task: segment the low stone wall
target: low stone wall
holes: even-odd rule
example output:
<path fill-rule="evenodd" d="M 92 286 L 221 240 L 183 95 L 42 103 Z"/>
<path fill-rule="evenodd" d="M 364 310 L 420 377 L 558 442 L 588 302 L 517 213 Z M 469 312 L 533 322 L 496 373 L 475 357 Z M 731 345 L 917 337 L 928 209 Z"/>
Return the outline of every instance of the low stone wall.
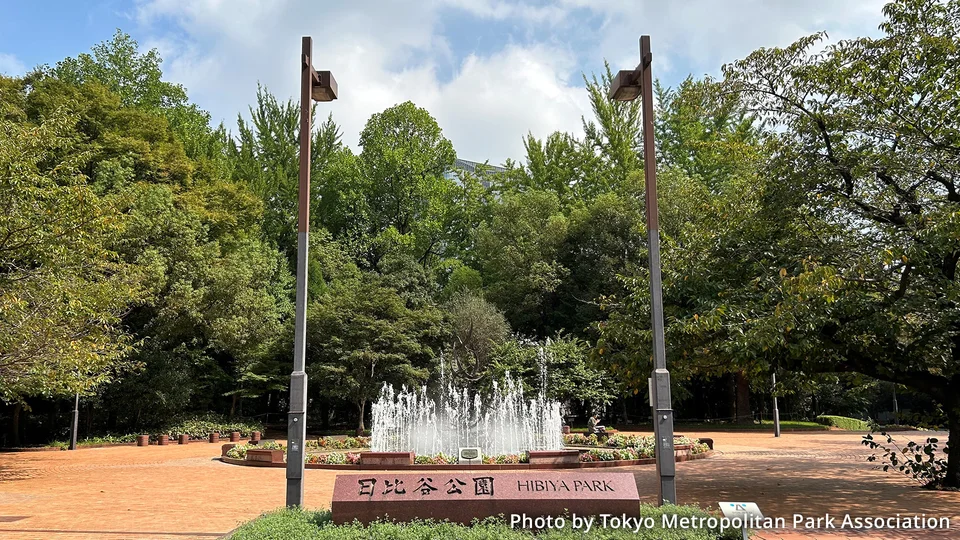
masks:
<path fill-rule="evenodd" d="M 558 464 L 577 464 L 581 461 L 579 459 L 580 451 L 572 449 L 563 449 L 565 450 L 539 451 L 531 451 L 528 453 L 529 457 L 529 463 L 532 465 Z"/>
<path fill-rule="evenodd" d="M 365 470 L 400 470 L 423 471 L 441 470 L 458 471 L 477 471 L 540 470 L 603 468 L 647 465 L 656 464 L 656 459 L 652 457 L 633 460 L 617 460 L 611 461 L 539 463 L 497 464 L 463 465 L 457 464 L 442 465 L 432 464 L 379 464 L 373 465 L 369 463 L 353 464 L 333 464 L 311 463 L 304 464 L 306 469 L 346 470 L 354 471 Z M 236 465 L 262 467 L 286 467 L 285 461 L 271 461 L 230 458 L 226 456 L 226 449 L 220 459 L 224 463 Z M 698 454 L 686 453 L 675 455 L 675 462 L 684 462 L 707 458 L 713 455 L 713 450 Z M 266 452 L 263 450 L 248 450 L 248 457 L 250 452 Z M 273 452 L 283 452 L 277 449 Z"/>

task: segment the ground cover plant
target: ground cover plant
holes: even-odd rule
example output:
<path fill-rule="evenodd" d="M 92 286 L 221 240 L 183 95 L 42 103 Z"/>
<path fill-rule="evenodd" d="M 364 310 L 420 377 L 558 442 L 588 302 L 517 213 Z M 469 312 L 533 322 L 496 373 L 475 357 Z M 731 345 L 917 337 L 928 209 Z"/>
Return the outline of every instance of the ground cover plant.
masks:
<path fill-rule="evenodd" d="M 536 533 L 529 530 L 511 528 L 509 524 L 497 519 L 486 519 L 467 526 L 445 522 L 419 521 L 407 523 L 376 522 L 367 526 L 357 523 L 346 525 L 333 525 L 329 511 L 309 511 L 284 509 L 266 514 L 241 526 L 230 535 L 230 540 L 285 540 L 295 538 L 299 540 L 403 540 L 407 539 L 428 540 L 438 539 L 455 540 L 631 540 L 733 540 L 741 538 L 739 530 L 728 529 L 723 532 L 707 529 L 664 529 L 660 527 L 663 515 L 677 515 L 681 517 L 708 517 L 709 513 L 695 506 L 672 506 L 656 507 L 640 505 L 640 517 L 653 517 L 656 527 L 639 531 L 595 528 L 588 533 L 572 530 L 568 518 L 566 529 L 544 530 Z"/>

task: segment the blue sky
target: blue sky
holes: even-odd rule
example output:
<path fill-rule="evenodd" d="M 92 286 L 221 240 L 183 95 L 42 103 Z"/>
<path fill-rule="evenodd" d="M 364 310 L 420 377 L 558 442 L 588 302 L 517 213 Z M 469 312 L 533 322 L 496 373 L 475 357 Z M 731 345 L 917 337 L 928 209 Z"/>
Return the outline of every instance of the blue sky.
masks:
<path fill-rule="evenodd" d="M 689 0 L 670 2 L 662 0 L 157 0 L 50 1 L 0 0 L 0 73 L 13 74 L 89 50 L 90 46 L 111 36 L 117 27 L 131 34 L 145 49 L 157 47 L 165 59 L 165 77 L 184 84 L 193 100 L 231 127 L 254 99 L 258 80 L 282 98 L 294 98 L 299 80 L 298 58 L 301 35 L 314 36 L 316 68 L 332 70 L 340 84 L 341 100 L 323 105 L 343 127 L 345 141 L 353 147 L 368 116 L 408 98 L 433 113 L 462 158 L 495 161 L 523 158 L 522 136 L 529 132 L 542 137 L 557 129 L 581 134 L 581 116 L 590 114 L 580 74 L 601 70 L 605 58 L 616 68 L 631 68 L 637 63 L 637 39 L 642 32 L 652 34 L 655 76 L 672 86 L 688 75 L 718 74 L 722 63 L 733 61 L 762 46 L 782 46 L 814 31 L 827 30 L 832 40 L 876 34 L 884 0 Z"/>

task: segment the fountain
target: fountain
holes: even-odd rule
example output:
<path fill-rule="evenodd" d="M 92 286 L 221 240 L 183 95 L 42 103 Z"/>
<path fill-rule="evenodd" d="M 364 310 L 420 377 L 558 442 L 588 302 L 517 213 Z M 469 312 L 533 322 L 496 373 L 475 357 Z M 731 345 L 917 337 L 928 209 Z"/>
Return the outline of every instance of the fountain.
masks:
<path fill-rule="evenodd" d="M 414 391 L 403 388 L 398 392 L 385 383 L 378 400 L 372 407 L 372 430 L 371 445 L 374 452 L 414 452 L 418 455 L 433 455 L 441 452 L 455 457 L 461 447 L 479 447 L 485 455 L 516 454 L 532 450 L 560 450 L 563 446 L 561 431 L 562 421 L 560 403 L 546 399 L 546 356 L 542 347 L 538 355 L 540 367 L 540 387 L 536 398 L 527 400 L 524 395 L 522 385 L 507 373 L 502 384 L 495 382 L 491 394 L 483 398 L 478 394 L 472 395 L 465 389 L 457 389 L 447 382 L 441 357 L 441 381 L 439 395 L 435 398 L 429 397 L 426 386 Z"/>

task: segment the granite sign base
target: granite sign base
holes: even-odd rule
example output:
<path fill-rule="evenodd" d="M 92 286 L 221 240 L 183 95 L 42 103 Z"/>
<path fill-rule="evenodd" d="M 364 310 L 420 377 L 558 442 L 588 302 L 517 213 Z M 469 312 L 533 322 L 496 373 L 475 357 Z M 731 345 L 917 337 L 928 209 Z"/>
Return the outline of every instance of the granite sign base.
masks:
<path fill-rule="evenodd" d="M 380 519 L 403 521 L 418 519 L 446 520 L 467 524 L 475 518 L 483 518 L 502 514 L 509 520 L 511 514 L 525 514 L 530 517 L 570 515 L 624 514 L 633 518 L 639 514 L 639 496 L 633 473 L 553 472 L 505 473 L 481 471 L 462 472 L 425 471 L 421 474 L 399 474 L 377 473 L 337 475 L 331 508 L 333 522 L 340 524 L 358 521 L 366 523 Z"/>

